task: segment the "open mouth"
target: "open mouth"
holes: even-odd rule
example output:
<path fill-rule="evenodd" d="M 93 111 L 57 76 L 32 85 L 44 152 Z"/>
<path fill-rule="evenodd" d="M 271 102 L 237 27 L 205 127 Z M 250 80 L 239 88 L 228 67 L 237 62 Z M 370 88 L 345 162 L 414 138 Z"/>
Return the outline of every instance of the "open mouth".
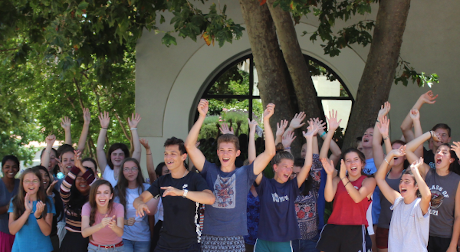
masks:
<path fill-rule="evenodd" d="M 351 167 L 351 172 L 353 172 L 357 170 L 357 167 Z"/>
<path fill-rule="evenodd" d="M 107 201 L 107 200 L 104 199 L 104 200 L 101 199 L 99 200 L 98 201 L 100 205 L 105 205 Z"/>
<path fill-rule="evenodd" d="M 223 162 L 227 162 L 231 159 L 227 158 L 222 158 L 222 159 Z"/>
<path fill-rule="evenodd" d="M 165 163 L 168 165 L 170 165 L 174 163 L 173 161 L 170 161 Z"/>
<path fill-rule="evenodd" d="M 443 159 L 439 157 L 437 158 L 436 159 L 436 164 L 441 164 L 442 160 Z"/>
<path fill-rule="evenodd" d="M 401 192 L 400 193 L 402 194 L 407 192 L 407 189 L 405 188 L 401 188 Z"/>
<path fill-rule="evenodd" d="M 283 175 L 285 179 L 289 179 L 291 176 L 291 174 L 283 174 Z"/>

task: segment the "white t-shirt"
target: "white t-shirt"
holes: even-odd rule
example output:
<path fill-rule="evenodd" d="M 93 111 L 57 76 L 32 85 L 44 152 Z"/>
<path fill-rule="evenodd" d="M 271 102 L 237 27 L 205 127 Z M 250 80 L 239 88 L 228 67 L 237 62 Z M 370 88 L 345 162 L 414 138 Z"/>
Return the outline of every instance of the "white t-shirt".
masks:
<path fill-rule="evenodd" d="M 124 225 L 124 232 L 122 238 L 127 240 L 134 241 L 150 241 L 150 232 L 148 219 L 148 215 L 144 215 L 143 217 L 136 217 L 136 210 L 133 205 L 135 199 L 140 196 L 141 192 L 137 189 L 131 189 L 127 188 L 126 197 L 127 199 L 126 204 L 126 208 L 125 219 L 130 219 L 128 218 L 134 217 L 136 221 L 132 226 Z M 147 190 L 151 185 L 144 183 L 144 190 Z M 118 203 L 120 202 L 118 196 L 113 200 Z"/>
<path fill-rule="evenodd" d="M 103 178 L 111 183 L 112 187 L 114 187 L 116 186 L 118 182 L 115 178 L 114 175 L 114 171 L 110 168 L 111 167 L 107 164 L 104 170 L 104 172 L 102 176 Z"/>
<path fill-rule="evenodd" d="M 420 207 L 421 198 L 418 198 L 409 204 L 405 204 L 403 197 L 400 197 L 395 200 L 394 204 L 391 208 L 393 211 L 389 229 L 388 248 L 388 252 L 413 251 L 421 252 L 427 251 L 428 237 L 429 239 L 430 214 L 428 210 L 424 216 Z"/>

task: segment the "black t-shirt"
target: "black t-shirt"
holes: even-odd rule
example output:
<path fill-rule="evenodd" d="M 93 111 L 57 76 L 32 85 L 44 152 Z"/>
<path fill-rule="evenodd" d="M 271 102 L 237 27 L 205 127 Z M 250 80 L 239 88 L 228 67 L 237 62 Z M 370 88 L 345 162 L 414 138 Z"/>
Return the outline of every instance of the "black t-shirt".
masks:
<path fill-rule="evenodd" d="M 423 155 L 424 163 L 428 164 L 430 167 L 431 168 L 435 168 L 434 152 L 433 154 L 432 150 L 426 150 L 424 147 L 423 149 Z"/>
<path fill-rule="evenodd" d="M 157 246 L 168 249 L 184 249 L 198 242 L 198 236 L 197 232 L 199 225 L 199 203 L 180 196 L 167 196 L 162 198 L 162 202 L 164 210 L 164 218 L 159 240 Z M 194 172 L 189 172 L 186 176 L 180 179 L 175 179 L 171 177 L 171 174 L 164 175 L 155 180 L 148 190 L 153 196 L 162 195 L 165 190 L 159 188 L 170 186 L 181 190 L 186 189 L 190 191 L 201 191 L 209 189 L 205 180 L 198 174 Z"/>

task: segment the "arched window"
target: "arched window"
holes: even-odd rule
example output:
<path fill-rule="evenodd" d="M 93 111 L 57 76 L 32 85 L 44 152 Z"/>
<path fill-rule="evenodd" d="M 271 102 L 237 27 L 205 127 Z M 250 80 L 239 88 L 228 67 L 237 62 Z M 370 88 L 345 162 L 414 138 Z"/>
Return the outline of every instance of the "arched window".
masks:
<path fill-rule="evenodd" d="M 209 82 L 202 96 L 202 99 L 207 99 L 210 103 L 209 115 L 203 127 L 207 127 L 206 122 L 231 122 L 235 131 L 239 128 L 239 134 L 248 132 L 248 128 L 240 125 L 247 125 L 247 118 L 254 119 L 260 121 L 263 110 L 262 102 L 259 96 L 257 70 L 253 60 L 252 54 L 247 54 L 230 62 L 219 71 Z M 346 128 L 351 110 L 354 101 L 352 96 L 348 89 L 339 76 L 330 68 L 320 61 L 304 54 L 305 59 L 308 63 L 314 85 L 318 95 L 318 99 L 322 104 L 325 112 L 333 109 L 338 111 L 339 117 L 342 121 L 340 127 Z M 215 126 L 210 126 L 200 134 L 200 138 L 205 138 L 216 137 L 218 128 Z"/>

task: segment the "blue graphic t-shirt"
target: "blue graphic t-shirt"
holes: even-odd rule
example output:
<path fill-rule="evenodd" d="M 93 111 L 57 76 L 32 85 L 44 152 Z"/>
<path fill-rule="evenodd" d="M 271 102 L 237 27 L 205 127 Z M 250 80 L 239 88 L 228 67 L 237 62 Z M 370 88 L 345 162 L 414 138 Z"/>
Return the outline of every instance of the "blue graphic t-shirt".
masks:
<path fill-rule="evenodd" d="M 247 195 L 253 182 L 255 181 L 256 177 L 254 173 L 252 164 L 238 168 L 231 172 L 222 172 L 221 169 L 214 164 L 206 161 L 201 172 L 211 190 L 216 197 L 214 205 L 205 205 L 205 212 L 203 234 L 218 236 L 243 236 L 248 234 L 247 229 Z"/>
<path fill-rule="evenodd" d="M 297 221 L 295 206 L 295 201 L 300 192 L 297 182 L 297 179 L 293 179 L 281 184 L 276 181 L 276 180 L 263 177 L 260 185 L 256 187 L 260 200 L 260 218 L 258 234 L 258 238 L 269 241 L 276 242 L 285 242 L 297 239 L 300 239 L 300 233 Z"/>

